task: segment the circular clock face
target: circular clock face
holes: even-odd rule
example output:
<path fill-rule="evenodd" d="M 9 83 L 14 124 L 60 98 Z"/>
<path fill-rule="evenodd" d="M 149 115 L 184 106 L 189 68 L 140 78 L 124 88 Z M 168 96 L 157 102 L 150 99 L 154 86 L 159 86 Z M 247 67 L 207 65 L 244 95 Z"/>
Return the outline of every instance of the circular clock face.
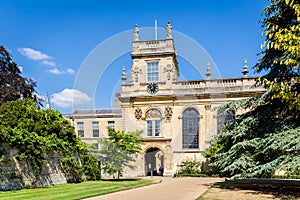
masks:
<path fill-rule="evenodd" d="M 158 85 L 155 83 L 148 83 L 147 86 L 147 92 L 151 94 L 156 94 L 154 93 L 158 92 Z"/>

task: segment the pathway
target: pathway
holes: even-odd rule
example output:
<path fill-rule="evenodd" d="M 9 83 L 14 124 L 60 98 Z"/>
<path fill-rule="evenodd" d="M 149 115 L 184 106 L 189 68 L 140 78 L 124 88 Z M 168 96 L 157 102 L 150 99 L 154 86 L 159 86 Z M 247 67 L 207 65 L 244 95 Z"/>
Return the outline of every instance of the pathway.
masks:
<path fill-rule="evenodd" d="M 100 196 L 89 198 L 85 200 L 154 200 L 152 199 L 159 200 L 193 200 L 202 195 L 214 182 L 224 181 L 224 179 L 218 178 L 196 178 L 188 177 L 182 178 L 160 177 L 154 177 L 157 179 L 161 179 L 163 182 L 156 184 L 128 190 L 118 192 Z"/>

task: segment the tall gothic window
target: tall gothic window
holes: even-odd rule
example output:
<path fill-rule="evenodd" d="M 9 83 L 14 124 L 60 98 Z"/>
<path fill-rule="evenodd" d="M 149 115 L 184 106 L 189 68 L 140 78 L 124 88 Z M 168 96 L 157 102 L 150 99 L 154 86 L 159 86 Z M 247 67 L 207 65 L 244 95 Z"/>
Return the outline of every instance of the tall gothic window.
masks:
<path fill-rule="evenodd" d="M 162 117 L 161 113 L 158 109 L 152 108 L 153 109 L 149 109 L 146 113 L 146 128 L 147 136 L 151 137 L 160 136 L 161 136 L 161 117 Z"/>
<path fill-rule="evenodd" d="M 199 114 L 197 110 L 193 108 L 189 108 L 185 110 L 184 109 L 182 120 L 182 131 L 183 137 L 182 144 L 183 148 L 184 148 L 190 149 L 199 148 Z"/>
<path fill-rule="evenodd" d="M 235 118 L 235 114 L 234 111 L 226 111 L 222 113 L 218 111 L 217 128 L 218 134 L 221 133 L 222 129 L 227 122 Z"/>
<path fill-rule="evenodd" d="M 159 81 L 159 66 L 158 68 L 159 63 L 157 62 L 148 62 L 147 65 L 147 82 L 155 82 Z"/>

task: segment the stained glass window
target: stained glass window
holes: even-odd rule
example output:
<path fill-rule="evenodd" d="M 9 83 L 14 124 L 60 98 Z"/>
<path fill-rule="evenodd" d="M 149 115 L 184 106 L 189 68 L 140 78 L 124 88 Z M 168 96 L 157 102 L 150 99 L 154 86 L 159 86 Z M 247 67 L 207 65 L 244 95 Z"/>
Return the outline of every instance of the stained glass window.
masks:
<path fill-rule="evenodd" d="M 183 112 L 182 123 L 182 129 L 183 139 L 182 144 L 183 148 L 193 149 L 194 148 L 199 148 L 199 115 L 198 111 L 192 108 L 188 108 Z"/>

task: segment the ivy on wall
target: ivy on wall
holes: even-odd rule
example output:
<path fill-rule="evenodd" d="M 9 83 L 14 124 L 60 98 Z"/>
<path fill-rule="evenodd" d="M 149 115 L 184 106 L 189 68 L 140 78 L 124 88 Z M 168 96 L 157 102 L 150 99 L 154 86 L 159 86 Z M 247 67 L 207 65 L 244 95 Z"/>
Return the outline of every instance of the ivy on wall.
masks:
<path fill-rule="evenodd" d="M 35 102 L 30 99 L 22 100 L 11 101 L 0 106 L 0 150 L 4 145 L 8 145 L 12 149 L 16 149 L 20 151 L 16 159 L 29 163 L 37 180 L 39 180 L 39 177 L 44 167 L 44 160 L 47 155 L 54 154 L 61 156 L 60 160 L 64 171 L 66 174 L 72 176 L 69 180 L 71 182 L 79 182 L 85 179 L 95 179 L 100 176 L 100 172 L 98 168 L 97 161 L 93 156 L 89 154 L 86 145 L 76 136 L 73 126 L 65 119 L 64 119 L 61 113 L 57 111 L 48 109 L 46 110 L 42 110 L 38 109 Z"/>

